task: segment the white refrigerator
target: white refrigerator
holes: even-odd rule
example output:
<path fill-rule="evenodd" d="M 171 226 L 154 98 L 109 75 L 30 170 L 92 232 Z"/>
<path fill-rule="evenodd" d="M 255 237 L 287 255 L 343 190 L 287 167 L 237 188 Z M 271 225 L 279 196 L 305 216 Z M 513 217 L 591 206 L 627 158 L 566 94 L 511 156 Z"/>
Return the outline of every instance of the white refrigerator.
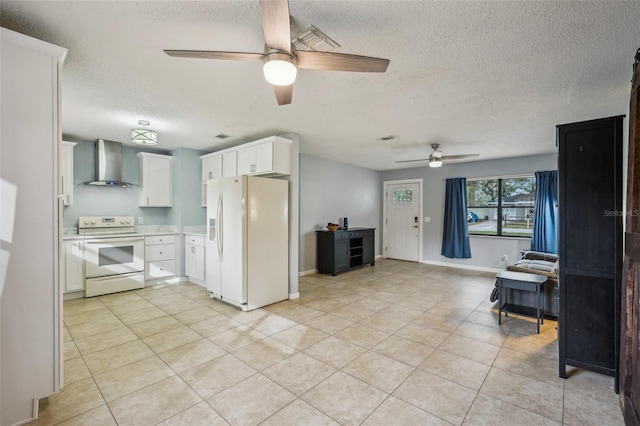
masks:
<path fill-rule="evenodd" d="M 207 181 L 207 208 L 208 242 L 206 252 L 206 284 L 212 298 L 216 298 L 246 311 L 254 309 L 287 299 L 289 290 L 288 267 L 289 248 L 288 197 L 288 181 L 284 180 L 249 176 L 240 176 Z"/>

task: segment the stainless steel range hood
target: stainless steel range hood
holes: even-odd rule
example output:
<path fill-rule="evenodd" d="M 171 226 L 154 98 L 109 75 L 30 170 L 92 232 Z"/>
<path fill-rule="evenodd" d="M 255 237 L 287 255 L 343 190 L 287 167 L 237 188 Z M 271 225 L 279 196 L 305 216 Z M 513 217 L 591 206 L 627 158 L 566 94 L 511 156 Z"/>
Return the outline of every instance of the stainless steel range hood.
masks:
<path fill-rule="evenodd" d="M 91 182 L 86 182 L 86 185 L 120 187 L 130 187 L 135 185 L 122 181 L 122 147 L 119 142 L 107 141 L 98 138 L 95 145 L 95 158 L 96 180 Z"/>

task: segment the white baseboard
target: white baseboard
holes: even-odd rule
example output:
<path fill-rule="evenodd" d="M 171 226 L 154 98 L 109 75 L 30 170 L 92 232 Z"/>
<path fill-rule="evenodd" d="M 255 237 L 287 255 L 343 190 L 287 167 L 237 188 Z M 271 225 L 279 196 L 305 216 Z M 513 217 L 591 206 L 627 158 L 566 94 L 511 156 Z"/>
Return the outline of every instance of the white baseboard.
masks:
<path fill-rule="evenodd" d="M 300 293 L 298 292 L 294 293 L 290 293 L 289 295 L 289 299 L 298 299 L 300 297 Z"/>
<path fill-rule="evenodd" d="M 305 271 L 301 271 L 297 274 L 300 276 L 304 276 L 313 274 L 317 273 L 317 271 L 316 269 L 313 269 Z"/>
<path fill-rule="evenodd" d="M 63 300 L 71 300 L 81 298 L 85 297 L 84 296 L 84 291 L 77 291 L 75 292 L 65 293 L 63 296 Z"/>
<path fill-rule="evenodd" d="M 454 268 L 459 269 L 472 270 L 486 272 L 493 272 L 497 273 L 505 270 L 503 269 L 493 268 L 471 265 L 457 264 L 438 261 L 422 260 L 420 263 L 432 265 L 437 266 L 441 266 Z"/>

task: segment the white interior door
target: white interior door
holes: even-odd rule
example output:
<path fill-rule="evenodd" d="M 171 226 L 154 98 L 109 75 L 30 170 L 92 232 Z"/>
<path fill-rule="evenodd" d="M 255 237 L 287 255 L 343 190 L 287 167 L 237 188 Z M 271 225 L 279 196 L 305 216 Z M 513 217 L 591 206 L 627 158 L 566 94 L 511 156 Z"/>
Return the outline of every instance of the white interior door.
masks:
<path fill-rule="evenodd" d="M 391 184 L 387 186 L 386 199 L 386 257 L 396 259 L 411 261 L 419 261 L 420 205 L 421 201 L 420 186 L 418 182 L 414 183 L 405 183 Z"/>

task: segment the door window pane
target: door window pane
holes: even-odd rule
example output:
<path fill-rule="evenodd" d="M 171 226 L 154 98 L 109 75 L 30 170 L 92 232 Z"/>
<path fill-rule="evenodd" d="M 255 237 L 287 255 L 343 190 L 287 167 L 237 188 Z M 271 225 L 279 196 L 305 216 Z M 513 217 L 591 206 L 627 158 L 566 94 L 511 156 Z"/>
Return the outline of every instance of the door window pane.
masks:
<path fill-rule="evenodd" d="M 413 191 L 410 189 L 397 189 L 393 191 L 393 203 L 411 203 L 413 200 Z"/>

